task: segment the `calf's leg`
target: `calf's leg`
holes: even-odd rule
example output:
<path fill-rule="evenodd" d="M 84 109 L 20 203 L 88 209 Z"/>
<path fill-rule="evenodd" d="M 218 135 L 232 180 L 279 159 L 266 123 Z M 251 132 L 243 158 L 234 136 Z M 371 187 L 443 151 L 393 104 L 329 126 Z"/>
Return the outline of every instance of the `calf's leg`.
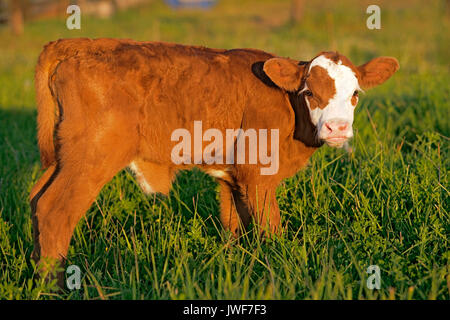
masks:
<path fill-rule="evenodd" d="M 238 237 L 239 227 L 239 216 L 234 203 L 233 195 L 231 186 L 225 180 L 218 179 L 220 190 L 220 218 L 222 225 L 224 229 L 231 232 L 234 237 Z"/>
<path fill-rule="evenodd" d="M 255 222 L 260 228 L 260 232 L 277 233 L 281 233 L 280 222 L 280 213 L 275 194 L 275 189 L 260 187 L 257 185 L 248 185 L 244 188 L 245 190 L 246 198 L 250 211 Z"/>
<path fill-rule="evenodd" d="M 114 131 L 115 126 L 111 126 L 109 131 L 105 129 L 100 131 L 96 128 L 85 131 L 82 139 L 61 133 L 58 162 L 51 176 L 40 190 L 34 196 L 31 202 L 33 220 L 35 245 L 33 254 L 33 258 L 48 272 L 59 263 L 64 262 L 75 226 L 79 220 L 87 211 L 104 185 L 119 171 L 127 165 L 136 156 L 132 143 L 138 140 L 133 134 L 127 134 L 120 136 Z M 63 274 L 58 274 L 59 284 L 62 285 Z M 64 133 L 64 120 L 60 128 Z M 101 131 L 101 136 L 95 133 Z"/>
<path fill-rule="evenodd" d="M 240 192 L 235 186 L 233 186 L 227 181 L 221 179 L 217 179 L 220 189 L 220 219 L 223 226 L 225 230 L 230 231 L 234 237 L 238 237 L 240 230 L 241 226 L 245 228 L 250 222 L 250 216 L 246 202 L 244 201 Z"/>

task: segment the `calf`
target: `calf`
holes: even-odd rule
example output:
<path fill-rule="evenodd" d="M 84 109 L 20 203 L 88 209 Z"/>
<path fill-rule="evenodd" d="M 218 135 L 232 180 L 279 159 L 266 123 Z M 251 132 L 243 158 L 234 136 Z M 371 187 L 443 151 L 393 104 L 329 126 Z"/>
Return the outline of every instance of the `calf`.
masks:
<path fill-rule="evenodd" d="M 278 57 L 272 54 L 252 49 L 221 50 L 175 44 L 108 39 L 68 39 L 49 43 L 39 57 L 35 78 L 38 114 L 38 137 L 42 166 L 47 169 L 30 194 L 35 242 L 33 257 L 38 260 L 43 258 L 64 259 L 76 224 L 89 208 L 103 186 L 125 167 L 132 169 L 144 191 L 167 194 L 177 171 L 197 166 L 216 178 L 220 186 L 220 218 L 224 228 L 238 236 L 241 221 L 245 226 L 251 219 L 269 233 L 279 231 L 280 215 L 275 196 L 275 189 L 283 179 L 291 176 L 304 166 L 312 154 L 324 143 L 338 148 L 352 136 L 353 113 L 358 101 L 358 91 L 385 82 L 399 67 L 397 60 L 389 57 L 376 58 L 356 68 L 346 57 L 334 52 L 323 52 L 307 62 Z M 242 131 L 244 141 L 251 138 L 250 132 L 267 132 L 266 142 L 270 140 L 266 155 L 274 155 L 271 172 L 262 173 L 268 162 L 248 161 L 257 148 L 249 143 L 240 162 L 237 145 Z M 225 148 L 217 148 L 209 155 L 218 160 L 225 158 L 230 161 L 202 162 L 205 150 L 204 137 L 194 137 L 197 124 L 216 137 L 230 129 L 237 130 Z M 191 140 L 182 142 L 196 145 L 194 152 L 185 151 L 180 161 L 173 161 L 178 137 L 173 133 L 180 129 L 193 133 Z M 266 147 L 260 140 L 259 149 Z"/>

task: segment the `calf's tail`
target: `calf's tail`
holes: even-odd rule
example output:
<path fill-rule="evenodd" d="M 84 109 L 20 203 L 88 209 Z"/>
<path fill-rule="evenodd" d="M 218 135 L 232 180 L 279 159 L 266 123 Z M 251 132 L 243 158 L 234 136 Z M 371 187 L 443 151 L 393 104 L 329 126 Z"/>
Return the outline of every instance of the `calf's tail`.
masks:
<path fill-rule="evenodd" d="M 51 87 L 52 76 L 57 66 L 61 60 L 58 58 L 53 46 L 54 43 L 50 43 L 45 48 L 39 57 L 35 72 L 35 85 L 37 105 L 37 133 L 38 143 L 42 168 L 46 169 L 56 161 L 54 137 L 54 133 L 58 110 L 57 105 L 57 101 L 53 94 Z"/>

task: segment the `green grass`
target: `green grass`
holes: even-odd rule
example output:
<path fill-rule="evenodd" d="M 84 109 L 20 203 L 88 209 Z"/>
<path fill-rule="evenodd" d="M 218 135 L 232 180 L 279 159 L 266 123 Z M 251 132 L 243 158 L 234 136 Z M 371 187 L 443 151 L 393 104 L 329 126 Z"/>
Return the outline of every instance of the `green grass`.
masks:
<path fill-rule="evenodd" d="M 432 2 L 423 8 L 418 1 L 381 2 L 382 30 L 368 30 L 365 26 L 365 1 L 322 1 L 318 4 L 307 4 L 304 20 L 296 25 L 289 22 L 289 1 L 228 1 L 209 11 L 172 11 L 156 0 L 147 7 L 119 13 L 111 20 L 100 20 L 83 16 L 81 31 L 67 31 L 64 19 L 29 22 L 23 36 L 15 38 L 2 26 L 0 34 L 0 299 L 341 299 L 449 299 L 450 283 L 449 218 L 449 64 L 449 18 L 443 1 Z M 321 50 L 338 50 L 359 65 L 378 55 L 390 55 L 398 58 L 402 69 L 385 84 L 364 94 L 355 114 L 355 135 L 352 154 L 324 147 L 313 156 L 307 169 L 284 181 L 277 192 L 285 232 L 281 236 L 263 240 L 253 230 L 233 244 L 224 233 L 218 221 L 218 206 L 215 182 L 198 170 L 179 174 L 169 197 L 143 195 L 129 172 L 123 171 L 104 188 L 94 204 L 76 228 L 69 251 L 68 264 L 77 264 L 83 271 L 83 285 L 79 291 L 54 293 L 51 286 L 33 279 L 34 267 L 30 260 L 33 243 L 28 194 L 41 174 L 36 139 L 33 69 L 38 55 L 45 42 L 59 38 L 80 36 L 133 38 L 139 40 L 160 40 L 224 48 L 253 47 L 300 59 L 309 59 Z M 381 290 L 366 289 L 367 267 L 373 263 L 381 268 Z"/>

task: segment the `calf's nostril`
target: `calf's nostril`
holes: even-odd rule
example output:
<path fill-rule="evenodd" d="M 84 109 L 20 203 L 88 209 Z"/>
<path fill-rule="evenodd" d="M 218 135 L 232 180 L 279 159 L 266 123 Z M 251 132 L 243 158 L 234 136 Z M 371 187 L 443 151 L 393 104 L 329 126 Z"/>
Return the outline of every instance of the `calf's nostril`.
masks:
<path fill-rule="evenodd" d="M 337 128 L 341 131 L 343 131 L 347 129 L 348 128 L 348 124 L 343 124 L 341 125 Z"/>
<path fill-rule="evenodd" d="M 329 132 L 332 132 L 333 131 L 330 125 L 328 124 L 330 123 L 325 123 L 325 125 Z"/>

